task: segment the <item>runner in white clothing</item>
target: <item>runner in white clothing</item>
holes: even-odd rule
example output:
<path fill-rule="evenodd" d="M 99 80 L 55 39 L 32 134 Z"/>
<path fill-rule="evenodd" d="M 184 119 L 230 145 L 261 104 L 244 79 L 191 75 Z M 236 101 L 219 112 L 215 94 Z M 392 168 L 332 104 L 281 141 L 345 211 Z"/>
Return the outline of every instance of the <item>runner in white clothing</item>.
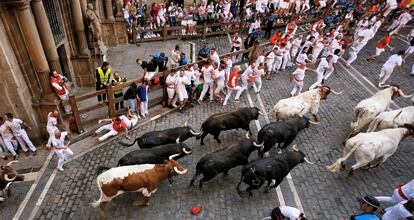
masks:
<path fill-rule="evenodd" d="M 19 157 L 16 152 L 18 147 L 18 143 L 17 142 L 14 138 L 13 134 L 10 128 L 5 122 L 3 118 L 3 117 L 0 116 L 0 138 L 2 139 L 3 143 L 3 144 L 8 151 L 13 155 L 15 161 Z M 4 157 L 5 158 L 6 158 L 5 154 Z"/>
<path fill-rule="evenodd" d="M 36 154 L 36 149 L 35 147 L 29 138 L 26 131 L 22 127 L 22 125 L 26 127 L 31 131 L 31 127 L 29 126 L 21 120 L 16 118 L 13 118 L 13 116 L 11 113 L 7 113 L 6 116 L 6 124 L 9 126 L 17 140 L 21 146 L 24 152 L 26 152 L 26 155 L 29 155 L 29 149 L 33 152 L 33 156 L 37 155 Z"/>
<path fill-rule="evenodd" d="M 382 67 L 379 76 L 379 82 L 378 86 L 381 87 L 383 86 L 386 81 L 390 76 L 394 70 L 395 67 L 398 66 L 400 67 L 402 64 L 403 60 L 402 55 L 406 52 L 402 50 L 397 53 L 399 54 L 395 54 L 389 57 L 388 59 Z"/>
<path fill-rule="evenodd" d="M 324 78 L 325 73 L 328 71 L 329 67 L 329 63 L 332 59 L 333 56 L 331 55 L 329 55 L 325 58 L 321 58 L 320 62 L 318 65 L 316 70 L 315 71 L 317 74 L 317 78 L 316 82 L 309 87 L 309 90 L 312 90 L 322 83 L 322 82 Z"/>
<path fill-rule="evenodd" d="M 259 94 L 262 87 L 262 76 L 265 74 L 264 69 L 264 64 L 262 63 L 258 65 L 258 66 L 254 72 L 255 80 L 253 84 L 254 91 Z"/>
<path fill-rule="evenodd" d="M 221 104 L 222 100 L 221 94 L 224 94 L 224 96 L 226 95 L 223 91 L 223 89 L 225 85 L 225 74 L 226 76 L 225 69 L 225 64 L 221 64 L 218 69 L 218 70 L 213 71 L 212 77 L 216 83 L 216 88 L 214 91 L 214 96 Z"/>
<path fill-rule="evenodd" d="M 401 30 L 401 28 L 405 27 L 405 26 L 408 22 L 412 20 L 412 16 L 408 8 L 404 8 L 406 9 L 403 9 L 403 13 L 397 18 L 394 19 L 392 24 L 387 28 L 387 31 L 391 31 L 390 34 L 390 35 L 398 33 L 399 30 Z"/>
<path fill-rule="evenodd" d="M 214 82 L 211 76 L 211 75 L 214 70 L 213 66 L 211 66 L 209 61 L 206 61 L 204 66 L 201 68 L 201 72 L 203 75 L 204 82 L 203 89 L 198 100 L 198 102 L 200 105 L 204 97 L 208 90 L 209 91 L 210 97 L 210 101 L 213 101 L 213 92 Z"/>
<path fill-rule="evenodd" d="M 393 196 L 379 196 L 375 197 L 376 199 L 382 203 L 384 202 L 387 203 L 394 205 L 400 202 L 408 200 L 414 199 L 414 179 L 409 182 L 403 185 L 399 185 L 394 191 L 392 195 Z"/>
<path fill-rule="evenodd" d="M 125 122 L 126 125 L 128 129 L 132 129 L 138 122 L 139 118 L 138 118 L 137 114 L 132 112 L 131 109 L 128 109 L 128 113 L 127 115 L 123 115 L 119 116 L 120 119 Z"/>
<path fill-rule="evenodd" d="M 181 70 L 179 74 L 176 79 L 176 91 L 180 102 L 180 106 L 179 108 L 180 112 L 183 112 L 185 105 L 188 99 L 188 94 L 186 89 L 186 85 L 190 85 L 191 83 L 189 79 L 185 76 L 184 70 Z"/>
<path fill-rule="evenodd" d="M 277 207 L 272 210 L 271 217 L 272 220 L 277 220 L 281 219 L 286 220 L 307 220 L 307 219 L 303 213 L 298 209 L 294 207 L 286 206 L 279 206 L 281 207 Z"/>
<path fill-rule="evenodd" d="M 64 140 L 65 142 L 65 138 L 68 134 L 68 132 L 61 132 L 59 129 L 55 130 L 55 131 L 51 142 L 54 150 L 59 159 L 58 158 L 58 162 L 57 169 L 62 172 L 64 171 L 63 167 L 64 161 L 68 159 L 68 157 L 73 155 L 73 153 L 68 147 L 69 143 L 65 145 Z"/>
<path fill-rule="evenodd" d="M 392 207 L 386 208 L 385 211 L 386 211 L 384 215 L 382 216 L 382 220 L 391 220 L 412 219 L 412 218 L 414 214 L 414 200 L 410 200 L 408 201 L 400 202 L 400 203 Z"/>
<path fill-rule="evenodd" d="M 306 65 L 302 63 L 303 64 L 299 64 L 297 69 L 293 72 L 290 79 L 293 84 L 293 88 L 291 92 L 291 97 L 296 96 L 301 93 L 303 86 L 304 83 L 303 82 L 305 77 Z"/>
<path fill-rule="evenodd" d="M 52 138 L 54 135 L 55 130 L 59 128 L 56 127 L 57 123 L 58 111 L 55 110 L 55 111 L 49 113 L 47 117 L 47 124 L 46 129 L 49 134 L 48 143 L 47 141 L 46 147 L 49 148 L 51 147 L 51 142 Z"/>
<path fill-rule="evenodd" d="M 177 107 L 173 100 L 174 100 L 175 90 L 176 92 L 175 88 L 176 76 L 174 72 L 172 71 L 171 70 L 169 74 L 166 78 L 166 80 L 165 82 L 167 87 L 166 92 L 167 90 L 168 100 L 168 106 L 173 107 L 171 108 L 175 108 Z"/>

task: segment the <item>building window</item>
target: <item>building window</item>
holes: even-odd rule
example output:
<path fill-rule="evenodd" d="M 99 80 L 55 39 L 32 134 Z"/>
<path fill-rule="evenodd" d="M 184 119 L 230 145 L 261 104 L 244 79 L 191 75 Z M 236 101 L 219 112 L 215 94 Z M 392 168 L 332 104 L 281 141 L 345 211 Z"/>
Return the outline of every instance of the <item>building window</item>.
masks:
<path fill-rule="evenodd" d="M 43 3 L 49 22 L 51 28 L 55 43 L 55 45 L 57 45 L 61 44 L 65 37 L 65 33 L 64 32 L 62 18 L 59 5 L 59 1 L 55 0 L 43 0 Z"/>

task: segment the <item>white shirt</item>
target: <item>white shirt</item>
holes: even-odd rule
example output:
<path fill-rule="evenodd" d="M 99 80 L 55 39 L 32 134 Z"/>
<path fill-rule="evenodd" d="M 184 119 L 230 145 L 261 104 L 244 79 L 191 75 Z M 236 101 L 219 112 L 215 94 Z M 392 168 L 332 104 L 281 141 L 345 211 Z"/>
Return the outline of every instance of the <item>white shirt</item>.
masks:
<path fill-rule="evenodd" d="M 397 65 L 400 66 L 401 66 L 402 62 L 403 61 L 402 56 L 398 55 L 399 54 L 395 54 L 391 56 L 390 56 L 386 62 L 383 66 L 384 67 L 390 69 L 392 72 L 393 70 Z"/>
<path fill-rule="evenodd" d="M 303 81 L 305 77 L 305 73 L 306 69 L 307 68 L 303 69 L 298 68 L 292 73 L 294 76 L 295 81 L 302 82 L 303 82 Z"/>
<path fill-rule="evenodd" d="M 204 82 L 209 83 L 211 83 L 213 81 L 211 77 L 211 74 L 213 70 L 214 72 L 214 68 L 210 65 L 206 68 L 204 65 L 201 70 L 201 71 L 203 74 Z"/>
<path fill-rule="evenodd" d="M 184 76 L 187 77 L 187 78 L 190 83 L 193 79 L 194 81 L 194 73 L 193 69 L 190 68 L 189 70 L 184 70 Z"/>
<path fill-rule="evenodd" d="M 407 24 L 412 18 L 412 17 L 409 13 L 405 12 L 406 13 L 401 14 L 398 19 L 402 24 Z"/>
<path fill-rule="evenodd" d="M 168 88 L 173 89 L 176 87 L 174 86 L 176 81 L 176 76 L 174 75 L 170 76 L 172 75 L 169 74 L 166 79 L 166 83 Z M 168 85 L 171 84 L 173 85 Z"/>
<path fill-rule="evenodd" d="M 328 60 L 327 62 L 326 58 L 321 58 L 321 60 L 316 70 L 316 71 L 318 74 L 322 74 L 328 69 L 329 65 Z"/>
<path fill-rule="evenodd" d="M 247 81 L 248 77 L 253 74 L 254 70 L 252 67 L 252 66 L 249 65 L 245 70 L 242 75 L 242 77 L 243 81 Z"/>
<path fill-rule="evenodd" d="M 187 78 L 188 77 L 182 76 L 184 77 L 178 76 L 176 79 L 177 92 L 178 91 L 185 91 L 185 86 L 191 83 L 189 81 Z"/>
<path fill-rule="evenodd" d="M 172 50 L 171 53 L 171 64 L 177 64 L 179 62 L 180 58 L 180 53 L 175 51 L 176 50 Z"/>
<path fill-rule="evenodd" d="M 13 134 L 12 131 L 11 131 L 6 123 L 3 123 L 0 127 L 0 134 L 3 139 L 3 140 L 8 141 L 9 141 L 13 138 Z"/>
<path fill-rule="evenodd" d="M 225 83 L 225 71 L 223 70 L 219 71 L 221 70 L 217 70 L 213 73 L 215 74 L 217 86 L 219 86 L 224 87 Z"/>
<path fill-rule="evenodd" d="M 216 51 L 212 54 L 210 54 L 210 58 L 212 61 L 217 63 L 220 64 L 220 60 L 219 56 Z"/>
<path fill-rule="evenodd" d="M 18 136 L 22 135 L 22 131 L 23 131 L 25 130 L 21 128 L 21 126 L 23 123 L 23 121 L 19 119 L 15 118 L 13 118 L 11 122 L 7 120 L 5 123 L 9 126 L 12 131 L 14 135 Z"/>
<path fill-rule="evenodd" d="M 396 0 L 387 0 L 386 3 L 387 1 L 387 6 L 390 7 L 397 7 L 398 5 Z"/>
<path fill-rule="evenodd" d="M 409 198 L 414 198 L 414 179 L 407 183 L 408 184 L 403 185 L 401 189 L 405 196 L 407 196 Z"/>
<path fill-rule="evenodd" d="M 279 208 L 284 217 L 290 220 L 295 220 L 300 216 L 301 212 L 299 209 L 293 207 L 285 206 L 280 206 Z"/>
<path fill-rule="evenodd" d="M 263 55 L 261 55 L 257 57 L 256 62 L 255 62 L 257 66 L 261 63 L 264 63 L 265 59 L 265 56 Z"/>
<path fill-rule="evenodd" d="M 268 64 L 272 64 L 274 60 L 275 56 L 274 52 L 272 51 L 266 56 L 266 60 Z"/>
<path fill-rule="evenodd" d="M 241 38 L 239 37 L 235 38 L 237 37 L 233 37 L 232 44 L 233 48 L 234 47 L 240 48 L 241 44 Z"/>
<path fill-rule="evenodd" d="M 47 117 L 47 124 L 46 128 L 49 133 L 51 132 L 55 132 L 54 131 L 56 128 L 57 123 L 57 119 L 58 118 L 54 117 L 49 116 L 53 113 L 49 113 Z"/>
<path fill-rule="evenodd" d="M 374 37 L 375 34 L 372 29 L 368 28 L 366 30 L 365 28 L 362 32 L 361 30 L 361 33 L 358 35 L 364 37 L 363 42 L 367 42 L 373 37 Z"/>
<path fill-rule="evenodd" d="M 298 63 L 302 63 L 300 64 L 305 63 L 306 59 L 308 59 L 308 58 L 306 53 L 300 53 L 297 57 L 296 62 Z"/>
<path fill-rule="evenodd" d="M 157 16 L 158 15 L 160 17 L 164 17 L 164 15 L 166 11 L 166 9 L 165 8 L 161 8 L 158 12 Z"/>
<path fill-rule="evenodd" d="M 408 201 L 403 201 L 396 205 L 388 208 L 386 209 L 386 213 L 383 215 L 382 220 L 397 220 L 404 219 L 404 220 L 408 217 L 412 217 L 413 215 L 402 205 Z"/>
<path fill-rule="evenodd" d="M 68 132 L 61 132 L 61 135 L 59 139 L 56 138 L 54 134 L 52 137 L 52 141 L 51 139 L 52 146 L 62 147 L 64 146 L 64 142 L 65 138 L 68 134 Z"/>

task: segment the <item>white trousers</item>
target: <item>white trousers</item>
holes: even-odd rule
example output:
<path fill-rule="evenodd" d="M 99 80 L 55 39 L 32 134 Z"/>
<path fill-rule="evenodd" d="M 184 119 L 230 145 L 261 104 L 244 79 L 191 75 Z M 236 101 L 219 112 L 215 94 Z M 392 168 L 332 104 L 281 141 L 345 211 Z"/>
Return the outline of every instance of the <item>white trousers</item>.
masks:
<path fill-rule="evenodd" d="M 233 92 L 234 91 L 236 91 L 237 92 L 235 98 L 235 100 L 238 100 L 243 90 L 242 91 L 242 87 L 238 86 L 237 86 L 233 88 L 231 88 L 227 87 L 228 91 L 223 103 L 223 105 L 226 105 L 228 101 L 228 100 Z"/>
<path fill-rule="evenodd" d="M 18 146 L 18 142 L 15 140 L 7 140 L 0 138 L 0 144 L 6 151 L 6 149 L 14 156 L 18 153 L 16 153 Z M 0 150 L 1 151 L 0 155 L 3 155 L 2 158 L 4 155 L 3 151 L 1 149 L 0 147 Z M 2 152 L 3 154 L 1 154 Z"/>
<path fill-rule="evenodd" d="M 383 202 L 388 203 L 394 205 L 400 202 L 405 201 L 405 199 L 401 198 L 401 197 L 398 192 L 398 189 L 395 189 L 391 197 L 387 196 L 382 196 L 374 197 L 382 204 Z"/>
<path fill-rule="evenodd" d="M 267 72 L 268 70 L 269 74 L 272 70 L 273 68 L 273 60 L 270 60 L 266 61 Z"/>
<path fill-rule="evenodd" d="M 384 67 L 382 67 L 379 75 L 379 84 L 381 85 L 385 83 L 388 78 L 389 78 L 392 73 L 392 70 L 388 68 Z"/>
<path fill-rule="evenodd" d="M 325 73 L 324 77 L 322 78 L 325 80 L 327 80 L 333 72 L 333 70 L 330 71 Z"/>
<path fill-rule="evenodd" d="M 293 88 L 291 92 L 291 96 L 296 96 L 301 93 L 303 86 L 303 81 L 301 82 L 299 82 L 295 80 L 292 81 L 293 84 Z"/>
<path fill-rule="evenodd" d="M 309 90 L 312 90 L 322 83 L 322 81 L 324 77 L 323 71 L 322 73 L 317 73 L 317 78 L 316 82 L 309 87 Z"/>
<path fill-rule="evenodd" d="M 199 100 L 200 101 L 202 101 L 204 99 L 205 95 L 207 92 L 208 91 L 209 91 L 210 99 L 212 102 L 213 100 L 213 92 L 214 82 L 204 82 L 203 89 L 200 95 Z"/>
<path fill-rule="evenodd" d="M 127 100 L 129 101 L 129 105 L 131 110 L 131 112 L 138 112 L 136 110 L 136 106 L 137 102 L 136 98 L 132 99 Z"/>
<path fill-rule="evenodd" d="M 95 133 L 97 133 L 97 134 L 102 131 L 107 130 L 108 132 L 99 138 L 98 139 L 99 141 L 103 141 L 109 138 L 110 137 L 115 136 L 119 133 L 113 129 L 113 127 L 112 123 L 110 124 L 104 125 L 99 128 Z"/>
<path fill-rule="evenodd" d="M 353 63 L 351 62 L 353 62 L 357 59 L 358 51 L 350 50 L 349 53 L 349 57 L 347 61 L 345 62 L 349 65 Z"/>
<path fill-rule="evenodd" d="M 282 70 L 286 69 L 287 66 L 292 66 L 290 65 L 291 63 L 291 57 L 289 52 L 287 52 L 283 54 L 283 59 L 281 68 Z"/>
<path fill-rule="evenodd" d="M 62 106 L 63 106 L 66 113 L 70 113 L 71 111 L 71 105 L 69 104 L 64 105 L 62 102 Z M 58 95 L 61 100 L 64 101 L 69 100 L 69 94 L 66 94 L 62 95 Z"/>
<path fill-rule="evenodd" d="M 33 144 L 29 138 L 25 130 L 22 129 L 20 135 L 15 137 L 21 146 L 24 152 L 27 152 L 28 150 L 27 146 L 29 147 L 31 151 L 35 152 L 36 150 L 35 146 Z"/>
<path fill-rule="evenodd" d="M 414 75 L 414 63 L 412 66 L 411 75 Z"/>
<path fill-rule="evenodd" d="M 280 68 L 282 64 L 282 56 L 278 57 L 277 55 L 274 60 L 273 67 L 273 71 L 278 71 Z"/>
<path fill-rule="evenodd" d="M 254 91 L 257 93 L 260 92 L 260 91 L 262 87 L 262 81 L 261 77 L 260 77 L 256 78 L 256 79 L 253 84 Z"/>
<path fill-rule="evenodd" d="M 144 115 L 148 114 L 148 100 L 146 101 L 141 101 L 140 104 L 140 111 L 142 116 L 146 116 Z"/>
<path fill-rule="evenodd" d="M 59 159 L 58 158 L 58 163 L 57 168 L 62 169 L 63 169 L 63 165 L 65 160 L 66 160 L 71 156 L 73 155 L 73 152 L 68 148 L 64 149 L 55 150 L 55 152 Z"/>
<path fill-rule="evenodd" d="M 49 134 L 48 143 L 47 141 L 46 147 L 50 147 L 51 146 L 52 138 L 54 135 L 54 133 L 57 128 L 56 126 L 52 126 L 54 127 L 50 129 L 47 129 Z"/>

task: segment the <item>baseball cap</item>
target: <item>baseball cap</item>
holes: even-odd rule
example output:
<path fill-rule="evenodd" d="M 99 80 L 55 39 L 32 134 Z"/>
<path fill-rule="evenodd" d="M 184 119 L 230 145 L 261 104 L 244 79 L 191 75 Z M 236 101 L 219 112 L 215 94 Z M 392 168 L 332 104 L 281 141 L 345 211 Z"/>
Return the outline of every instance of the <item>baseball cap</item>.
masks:
<path fill-rule="evenodd" d="M 380 208 L 380 202 L 374 197 L 370 195 L 366 195 L 365 197 L 359 197 L 357 198 L 358 202 L 367 204 L 375 208 Z"/>

